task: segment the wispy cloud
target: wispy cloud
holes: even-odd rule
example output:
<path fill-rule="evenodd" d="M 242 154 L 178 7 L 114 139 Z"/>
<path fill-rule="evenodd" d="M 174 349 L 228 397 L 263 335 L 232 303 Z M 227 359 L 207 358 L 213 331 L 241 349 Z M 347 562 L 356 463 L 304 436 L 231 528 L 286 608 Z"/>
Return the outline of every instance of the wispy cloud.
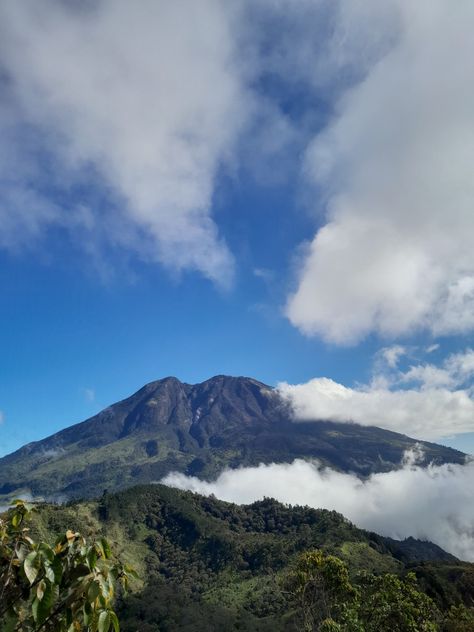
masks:
<path fill-rule="evenodd" d="M 0 78 L 3 95 L 0 110 L 2 196 L 0 207 L 1 245 L 20 245 L 53 225 L 100 234 L 110 242 L 136 252 L 141 258 L 158 261 L 175 270 L 193 268 L 219 283 L 228 284 L 232 275 L 233 260 L 211 217 L 213 189 L 218 170 L 232 154 L 232 148 L 252 106 L 236 65 L 231 13 L 219 1 L 160 3 L 149 0 L 139 3 L 106 0 L 78 4 L 47 0 L 40 7 L 30 0 L 20 3 L 3 3 L 0 9 Z M 99 186 L 106 196 L 84 217 L 68 195 L 71 188 L 83 186 Z M 61 191 L 63 203 L 56 203 Z"/>
<path fill-rule="evenodd" d="M 96 397 L 95 390 L 91 388 L 84 388 L 83 390 L 82 388 L 83 395 L 86 402 L 91 403 L 95 402 Z"/>
<path fill-rule="evenodd" d="M 300 331 L 342 344 L 354 343 L 374 331 L 391 338 L 423 328 L 440 335 L 474 330 L 474 257 L 470 237 L 474 230 L 472 165 L 474 157 L 474 76 L 466 61 L 474 52 L 470 29 L 474 8 L 469 2 L 458 2 L 455 12 L 444 0 L 344 2 L 269 0 L 231 4 L 216 0 L 172 3 L 116 0 L 82 3 L 25 0 L 0 6 L 0 78 L 3 96 L 0 102 L 0 179 L 0 247 L 23 248 L 53 226 L 61 227 L 90 244 L 96 240 L 175 270 L 195 269 L 221 285 L 231 284 L 235 262 L 211 214 L 217 178 L 223 167 L 236 171 L 241 161 L 256 175 L 259 164 L 272 165 L 270 171 L 301 169 L 310 192 L 317 188 L 319 230 L 308 248 L 297 275 L 296 288 L 287 303 L 287 316 Z M 289 97 L 299 107 L 288 108 Z"/>
<path fill-rule="evenodd" d="M 215 481 L 207 482 L 175 472 L 169 475 L 162 481 L 169 485 L 207 495 L 212 494 L 224 500 L 239 503 L 249 503 L 264 497 L 272 497 L 284 503 L 307 505 L 317 508 L 325 508 L 341 512 L 358 526 L 375 531 L 383 535 L 401 539 L 411 536 L 434 542 L 453 554 L 463 559 L 474 561 L 474 539 L 472 527 L 474 520 L 474 464 L 433 466 L 423 468 L 416 466 L 416 455 L 411 454 L 399 470 L 372 475 L 365 480 L 303 461 L 297 460 L 290 464 L 273 464 L 225 471 Z"/>
<path fill-rule="evenodd" d="M 379 353 L 387 364 L 389 368 L 395 368 L 401 358 L 407 354 L 407 347 L 400 345 L 393 345 L 393 346 L 382 348 Z"/>

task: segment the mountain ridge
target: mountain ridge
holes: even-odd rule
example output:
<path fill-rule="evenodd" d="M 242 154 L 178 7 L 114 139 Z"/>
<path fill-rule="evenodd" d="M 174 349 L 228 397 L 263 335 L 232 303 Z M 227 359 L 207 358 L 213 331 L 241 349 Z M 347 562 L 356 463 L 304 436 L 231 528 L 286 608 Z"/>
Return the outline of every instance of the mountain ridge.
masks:
<path fill-rule="evenodd" d="M 431 443 L 417 441 L 404 435 L 374 427 L 320 420 L 295 422 L 289 405 L 275 389 L 253 378 L 219 375 L 197 384 L 184 383 L 172 376 L 148 383 L 130 396 L 104 409 L 90 418 L 73 425 L 39 441 L 27 444 L 15 452 L 0 459 L 0 498 L 4 499 L 16 493 L 29 493 L 50 498 L 55 496 L 76 497 L 97 495 L 105 488 L 118 489 L 134 484 L 159 480 L 172 470 L 205 478 L 215 477 L 226 467 L 249 466 L 273 462 L 290 462 L 296 458 L 317 459 L 320 463 L 342 471 L 350 471 L 362 476 L 399 467 L 404 452 L 420 444 L 425 452 L 425 463 L 464 462 L 465 455 L 458 451 Z"/>
<path fill-rule="evenodd" d="M 401 542 L 358 528 L 338 512 L 295 505 L 289 506 L 267 498 L 243 506 L 157 484 L 134 487 L 114 493 L 104 493 L 98 500 L 78 501 L 61 505 L 40 504 L 34 518 L 33 536 L 52 542 L 68 528 L 81 531 L 87 537 L 108 536 L 115 552 L 122 560 L 134 565 L 141 579 L 140 585 L 119 604 L 121 625 L 125 632 L 169 630 L 221 630 L 276 631 L 301 630 L 300 622 L 294 619 L 294 605 L 285 586 L 285 580 L 299 555 L 308 550 L 320 549 L 326 554 L 335 555 L 347 565 L 352 581 L 356 581 L 360 573 L 391 574 L 402 579 L 408 571 L 416 573 L 420 588 L 433 599 L 443 612 L 462 601 L 471 606 L 474 593 L 473 565 L 459 560 L 432 543 L 409 538 Z"/>

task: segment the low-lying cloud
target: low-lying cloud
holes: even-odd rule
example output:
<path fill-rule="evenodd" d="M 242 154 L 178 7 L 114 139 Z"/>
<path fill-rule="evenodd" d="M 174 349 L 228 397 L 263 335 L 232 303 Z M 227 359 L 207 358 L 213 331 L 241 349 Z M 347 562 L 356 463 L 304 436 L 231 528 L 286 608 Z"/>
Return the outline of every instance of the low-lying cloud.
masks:
<path fill-rule="evenodd" d="M 474 561 L 474 464 L 431 466 L 424 468 L 416 465 L 416 454 L 407 457 L 401 469 L 385 473 L 374 474 L 364 481 L 356 476 L 340 472 L 301 460 L 296 460 L 290 464 L 273 464 L 225 471 L 212 483 L 178 473 L 171 473 L 162 480 L 165 484 L 207 495 L 213 494 L 220 499 L 241 504 L 255 501 L 264 497 L 272 497 L 284 503 L 306 505 L 338 511 L 360 527 L 394 538 L 401 539 L 411 536 L 424 540 L 430 540 L 461 559 Z"/>

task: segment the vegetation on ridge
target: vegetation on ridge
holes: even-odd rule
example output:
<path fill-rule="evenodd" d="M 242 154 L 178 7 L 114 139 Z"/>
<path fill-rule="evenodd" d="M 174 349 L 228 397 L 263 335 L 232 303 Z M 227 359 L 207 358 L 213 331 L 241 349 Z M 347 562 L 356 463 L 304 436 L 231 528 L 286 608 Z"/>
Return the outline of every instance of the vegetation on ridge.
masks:
<path fill-rule="evenodd" d="M 106 535 L 121 560 L 136 567 L 141 581 L 135 583 L 133 593 L 119 599 L 116 608 L 124 632 L 225 631 L 265 631 L 302 630 L 304 609 L 288 581 L 306 554 L 317 549 L 323 560 L 333 555 L 347 571 L 347 579 L 354 590 L 370 594 L 375 607 L 385 593 L 385 601 L 426 603 L 433 607 L 435 630 L 472 630 L 469 607 L 474 604 L 474 566 L 462 563 L 433 545 L 412 540 L 406 543 L 394 541 L 359 529 L 335 512 L 304 507 L 289 507 L 268 498 L 244 507 L 158 485 L 133 488 L 119 493 L 104 493 L 100 500 L 71 503 L 63 506 L 41 505 L 31 530 L 34 537 L 51 541 L 68 527 L 96 540 Z M 331 610 L 332 630 L 356 631 L 340 615 L 337 607 Z M 464 628 L 448 628 L 450 607 L 455 607 L 456 620 L 466 619 Z M 359 619 L 367 615 L 360 610 L 365 604 L 352 601 L 348 592 L 346 600 Z M 418 627 L 385 628 L 380 624 L 379 630 L 431 630 Z M 408 573 L 414 573 L 419 584 L 414 584 Z"/>

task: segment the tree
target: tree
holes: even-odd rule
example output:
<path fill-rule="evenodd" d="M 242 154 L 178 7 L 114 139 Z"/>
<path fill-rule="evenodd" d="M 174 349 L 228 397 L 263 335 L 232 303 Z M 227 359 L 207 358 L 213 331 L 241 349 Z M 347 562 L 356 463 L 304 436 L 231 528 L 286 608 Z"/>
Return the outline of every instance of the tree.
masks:
<path fill-rule="evenodd" d="M 415 573 L 408 573 L 403 579 L 392 574 L 386 574 L 378 576 L 369 573 L 365 573 L 359 577 L 359 585 L 364 597 L 359 604 L 358 615 L 363 624 L 365 632 L 435 632 L 439 630 L 438 622 L 441 616 L 432 599 L 420 591 Z"/>
<path fill-rule="evenodd" d="M 299 557 L 293 570 L 288 577 L 287 586 L 295 601 L 302 616 L 304 630 L 310 632 L 317 630 L 330 632 L 345 629 L 339 625 L 338 621 L 345 622 L 353 617 L 352 607 L 358 596 L 358 592 L 350 582 L 347 567 L 339 558 L 331 555 L 325 555 L 321 550 L 312 550 L 304 553 Z M 354 627 L 350 629 L 358 630 Z"/>
<path fill-rule="evenodd" d="M 303 622 L 303 630 L 310 632 L 437 632 L 440 628 L 441 614 L 432 600 L 420 590 L 415 575 L 409 572 L 404 579 L 392 574 L 374 575 L 367 572 L 358 576 L 356 587 L 351 583 L 347 567 L 343 561 L 331 555 L 325 555 L 320 549 L 304 553 L 298 558 L 294 570 L 290 573 L 287 583 Z M 470 612 L 465 609 L 464 615 L 467 626 L 470 621 Z M 453 610 L 452 621 L 459 615 L 458 610 Z M 447 623 L 444 629 L 450 630 Z"/>
<path fill-rule="evenodd" d="M 474 632 L 474 610 L 471 608 L 467 608 L 463 603 L 456 606 L 452 606 L 444 616 L 442 628 L 443 632 Z"/>
<path fill-rule="evenodd" d="M 35 542 L 30 536 L 27 523 L 36 507 L 18 499 L 4 517 L 0 519 L 0 628 L 5 632 L 19 631 L 24 632 L 98 632 L 119 631 L 119 622 L 113 607 L 116 585 L 121 585 L 126 590 L 130 577 L 137 577 L 133 569 L 114 561 L 108 542 L 103 538 L 88 544 L 83 536 L 69 530 L 51 546 L 44 542 Z"/>

